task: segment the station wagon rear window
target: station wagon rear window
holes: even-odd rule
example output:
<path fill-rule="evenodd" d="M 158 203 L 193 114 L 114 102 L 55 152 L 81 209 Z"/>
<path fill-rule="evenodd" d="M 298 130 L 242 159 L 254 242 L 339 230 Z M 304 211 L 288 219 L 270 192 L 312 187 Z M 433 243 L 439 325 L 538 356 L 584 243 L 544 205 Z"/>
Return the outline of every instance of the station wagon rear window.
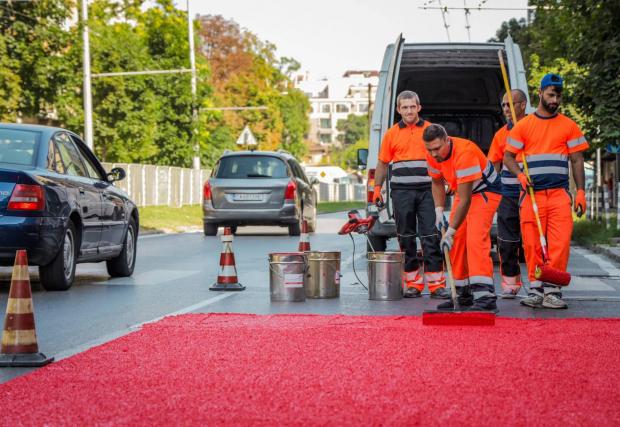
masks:
<path fill-rule="evenodd" d="M 282 160 L 276 157 L 255 155 L 251 156 L 241 156 L 233 156 L 223 157 L 218 164 L 215 174 L 215 178 L 233 179 L 273 178 L 271 179 L 284 178 L 288 176 L 286 165 Z"/>
<path fill-rule="evenodd" d="M 40 134 L 39 132 L 19 130 L 7 129 L 0 128 L 0 163 L 7 163 L 26 166 L 30 166 L 34 164 L 35 155 Z"/>

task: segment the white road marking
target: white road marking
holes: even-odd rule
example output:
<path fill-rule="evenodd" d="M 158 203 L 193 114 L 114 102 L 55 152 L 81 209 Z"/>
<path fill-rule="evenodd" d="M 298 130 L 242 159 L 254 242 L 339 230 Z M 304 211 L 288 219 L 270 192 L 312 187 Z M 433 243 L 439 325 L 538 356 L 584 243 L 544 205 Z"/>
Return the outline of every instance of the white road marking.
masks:
<path fill-rule="evenodd" d="M 599 255 L 582 248 L 575 247 L 571 249 L 576 253 L 584 257 L 590 261 L 598 265 L 602 269 L 610 276 L 620 277 L 620 270 L 612 263 L 605 258 Z"/>
<path fill-rule="evenodd" d="M 127 328 L 104 335 L 98 338 L 61 352 L 54 355 L 56 362 L 87 350 L 95 346 L 101 345 L 140 329 L 143 325 L 156 322 L 161 320 L 165 317 L 186 314 L 191 312 L 216 303 L 235 294 L 233 293 L 223 293 L 221 294 L 198 303 L 170 313 L 165 314 L 156 318 L 130 326 Z"/>
<path fill-rule="evenodd" d="M 617 290 L 612 287 L 606 284 L 601 280 L 597 278 L 589 277 L 584 277 L 574 276 L 567 290 L 574 291 L 609 291 L 614 292 Z"/>

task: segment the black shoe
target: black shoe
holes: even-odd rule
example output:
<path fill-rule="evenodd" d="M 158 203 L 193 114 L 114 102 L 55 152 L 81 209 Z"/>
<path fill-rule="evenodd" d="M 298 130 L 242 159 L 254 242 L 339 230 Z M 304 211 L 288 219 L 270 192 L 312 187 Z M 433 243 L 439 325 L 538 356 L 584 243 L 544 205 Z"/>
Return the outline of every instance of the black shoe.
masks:
<path fill-rule="evenodd" d="M 467 310 L 474 311 L 487 311 L 497 313 L 498 311 L 496 301 L 497 298 L 494 296 L 484 296 L 473 301 L 473 305 Z"/>
<path fill-rule="evenodd" d="M 460 307 L 467 307 L 472 306 L 474 302 L 473 297 L 470 286 L 465 286 L 463 287 L 457 287 L 457 293 L 458 295 L 457 300 Z M 440 304 L 437 306 L 437 310 L 454 310 L 454 305 L 451 297 L 450 300 Z"/>
<path fill-rule="evenodd" d="M 417 298 L 422 296 L 422 295 L 421 291 L 416 288 L 411 287 L 406 289 L 405 290 L 403 294 L 404 298 Z"/>
<path fill-rule="evenodd" d="M 445 288 L 442 287 L 437 289 L 430 294 L 430 298 L 437 299 L 448 299 L 452 296 L 447 292 Z"/>

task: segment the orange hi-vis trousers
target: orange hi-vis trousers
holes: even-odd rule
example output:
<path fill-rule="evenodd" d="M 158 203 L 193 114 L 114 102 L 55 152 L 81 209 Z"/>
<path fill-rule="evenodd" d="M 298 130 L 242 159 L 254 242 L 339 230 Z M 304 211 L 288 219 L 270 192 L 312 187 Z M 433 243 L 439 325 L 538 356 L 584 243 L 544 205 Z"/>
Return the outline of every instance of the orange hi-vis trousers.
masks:
<path fill-rule="evenodd" d="M 569 259 L 571 237 L 573 228 L 572 209 L 572 200 L 567 190 L 561 188 L 535 191 L 535 199 L 537 204 L 543 232 L 547 242 L 550 266 L 561 271 L 566 271 Z M 543 288 L 543 283 L 535 279 L 535 266 L 543 264 L 541 243 L 530 195 L 528 193 L 523 199 L 523 193 L 520 211 L 520 217 L 523 245 L 530 284 L 530 288 Z"/>
<path fill-rule="evenodd" d="M 494 216 L 501 200 L 501 195 L 490 192 L 472 194 L 470 209 L 464 222 L 459 226 L 454 237 L 454 243 L 450 253 L 450 257 L 456 286 L 477 285 L 486 285 L 489 291 L 493 293 L 493 263 L 490 255 L 491 245 L 490 232 Z M 458 195 L 456 195 L 451 209 L 450 222 L 452 222 L 453 217 L 460 202 Z"/>

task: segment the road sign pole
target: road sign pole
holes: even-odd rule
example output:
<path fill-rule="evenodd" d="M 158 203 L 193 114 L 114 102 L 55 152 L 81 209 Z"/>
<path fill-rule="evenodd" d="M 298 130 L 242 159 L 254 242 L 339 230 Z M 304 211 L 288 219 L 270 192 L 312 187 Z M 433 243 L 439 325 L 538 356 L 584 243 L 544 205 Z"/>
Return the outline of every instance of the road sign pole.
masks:
<path fill-rule="evenodd" d="M 196 105 L 197 99 L 197 81 L 195 61 L 194 36 L 193 25 L 193 21 L 191 16 L 189 0 L 187 0 L 188 35 L 189 39 L 189 51 L 191 74 L 191 84 L 192 106 L 192 130 L 191 141 L 193 144 L 194 153 L 193 164 L 194 169 L 199 170 L 200 168 L 200 153 L 197 132 L 198 110 Z"/>

